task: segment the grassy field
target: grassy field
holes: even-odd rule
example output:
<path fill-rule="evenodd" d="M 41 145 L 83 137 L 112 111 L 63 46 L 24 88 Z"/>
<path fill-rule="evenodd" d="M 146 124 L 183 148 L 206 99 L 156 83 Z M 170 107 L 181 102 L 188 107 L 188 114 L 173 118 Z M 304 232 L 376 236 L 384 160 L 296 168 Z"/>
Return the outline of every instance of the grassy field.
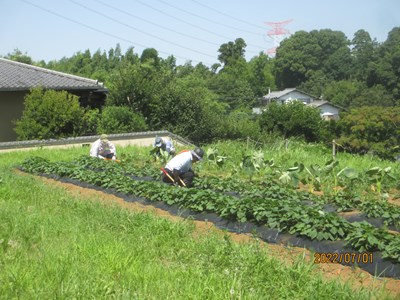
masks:
<path fill-rule="evenodd" d="M 213 234 L 193 237 L 194 226 L 191 221 L 174 222 L 145 213 L 134 213 L 119 207 L 101 205 L 94 197 L 72 196 L 61 187 L 48 184 L 39 178 L 14 172 L 14 168 L 27 157 L 35 155 L 55 160 L 72 160 L 78 156 L 87 153 L 88 149 L 77 148 L 66 150 L 50 150 L 40 149 L 35 151 L 6 153 L 0 155 L 0 299 L 52 299 L 56 298 L 105 299 L 273 299 L 391 299 L 381 290 L 362 289 L 355 292 L 348 284 L 325 280 L 315 271 L 312 263 L 306 263 L 301 258 L 291 267 L 273 258 L 256 243 L 235 245 L 229 238 Z M 136 154 L 138 158 L 147 156 L 147 151 L 130 147 L 120 149 L 120 153 Z"/>

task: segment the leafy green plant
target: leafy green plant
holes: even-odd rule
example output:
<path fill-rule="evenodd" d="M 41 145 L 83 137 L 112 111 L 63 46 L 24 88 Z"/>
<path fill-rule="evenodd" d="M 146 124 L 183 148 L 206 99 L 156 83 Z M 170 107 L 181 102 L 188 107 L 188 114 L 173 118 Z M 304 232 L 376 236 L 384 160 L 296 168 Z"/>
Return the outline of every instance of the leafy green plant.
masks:
<path fill-rule="evenodd" d="M 395 180 L 397 179 L 390 174 L 391 170 L 391 167 L 382 168 L 378 167 L 374 167 L 366 171 L 367 178 L 368 182 L 372 184 L 372 189 L 376 191 L 380 196 L 382 192 L 383 183 L 384 184 L 386 180 Z"/>
<path fill-rule="evenodd" d="M 249 176 L 249 180 L 251 181 L 253 176 L 256 171 L 256 166 L 257 166 L 252 159 L 252 156 L 249 154 L 244 154 L 241 162 L 240 165 L 241 170 L 247 175 Z"/>
<path fill-rule="evenodd" d="M 362 252 L 366 251 L 370 251 L 383 250 L 393 236 L 387 232 L 387 230 L 380 228 L 376 228 L 370 224 L 364 221 L 360 222 L 356 222 L 352 223 L 353 228 L 347 235 L 346 240 L 353 248 L 357 250 Z"/>
<path fill-rule="evenodd" d="M 388 258 L 393 259 L 400 263 L 400 235 L 397 235 L 389 242 L 388 243 L 383 250 L 382 255 L 384 258 Z"/>
<path fill-rule="evenodd" d="M 307 179 L 303 179 L 302 182 L 304 184 L 310 184 L 309 187 L 309 192 L 314 192 L 314 190 L 319 191 L 321 190 L 321 172 L 322 170 L 320 166 L 316 164 L 313 164 L 308 167 L 310 168 L 304 167 L 305 169 L 308 173 L 308 177 L 305 178 Z"/>
<path fill-rule="evenodd" d="M 209 147 L 206 151 L 207 162 L 210 164 L 213 164 L 219 166 L 217 167 L 222 167 L 224 164 L 227 158 L 226 156 L 219 155 L 219 153 L 218 149 L 213 147 Z"/>
<path fill-rule="evenodd" d="M 153 156 L 154 161 L 158 162 L 164 165 L 171 159 L 171 155 L 166 151 L 162 150 L 164 149 L 159 149 L 158 155 L 155 151 L 151 152 L 152 158 Z M 154 149 L 156 149 L 155 147 Z"/>
<path fill-rule="evenodd" d="M 300 180 L 299 174 L 304 170 L 304 165 L 300 163 L 299 165 L 296 161 L 295 165 L 282 172 L 276 171 L 281 174 L 280 175 L 279 179 L 277 179 L 285 185 L 289 185 L 293 187 L 293 188 L 297 188 Z"/>
<path fill-rule="evenodd" d="M 359 174 L 355 169 L 347 167 L 345 167 L 337 173 L 336 178 L 340 178 L 341 179 L 339 183 L 338 184 L 344 188 L 346 190 L 351 190 L 354 188 L 355 182 L 360 180 L 359 175 Z"/>

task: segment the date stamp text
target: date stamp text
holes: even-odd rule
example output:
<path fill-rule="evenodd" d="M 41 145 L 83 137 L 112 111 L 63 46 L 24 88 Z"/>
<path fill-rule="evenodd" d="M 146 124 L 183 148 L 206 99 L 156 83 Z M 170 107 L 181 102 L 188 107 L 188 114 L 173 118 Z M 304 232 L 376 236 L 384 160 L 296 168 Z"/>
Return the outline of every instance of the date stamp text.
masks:
<path fill-rule="evenodd" d="M 314 262 L 315 264 L 326 263 L 365 263 L 363 264 L 369 263 L 373 263 L 373 253 L 371 252 L 362 252 L 358 253 L 354 252 L 345 252 L 339 253 L 335 252 L 329 253 L 331 252 L 317 252 L 315 253 L 314 254 Z"/>

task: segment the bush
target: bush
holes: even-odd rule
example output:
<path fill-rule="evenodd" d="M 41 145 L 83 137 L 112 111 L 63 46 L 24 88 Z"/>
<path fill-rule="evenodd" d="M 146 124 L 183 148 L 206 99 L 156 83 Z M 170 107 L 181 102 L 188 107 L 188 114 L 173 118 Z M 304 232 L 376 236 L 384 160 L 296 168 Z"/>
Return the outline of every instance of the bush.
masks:
<path fill-rule="evenodd" d="M 237 112 L 232 112 L 228 115 L 220 118 L 220 122 L 219 126 L 218 131 L 215 138 L 226 139 L 244 139 L 248 137 L 257 140 L 260 138 L 261 132 L 258 120 L 251 118 L 248 113 L 244 112 L 236 111 Z"/>
<path fill-rule="evenodd" d="M 279 104 L 274 102 L 267 106 L 267 109 L 261 114 L 260 127 L 270 133 L 277 132 L 285 137 L 303 137 L 308 142 L 318 141 L 320 138 L 322 124 L 323 120 L 321 118 L 319 110 L 316 108 L 304 105 L 302 102 L 294 101 L 287 104 Z"/>
<path fill-rule="evenodd" d="M 391 107 L 390 109 L 378 106 L 366 106 L 351 110 L 347 113 L 338 121 L 342 134 L 337 142 L 344 147 L 346 151 L 363 154 L 371 152 L 382 158 L 393 160 L 395 156 L 399 154 L 400 134 L 400 107 Z"/>
<path fill-rule="evenodd" d="M 79 135 L 82 133 L 84 109 L 80 107 L 79 98 L 65 91 L 45 90 L 41 88 L 33 88 L 24 100 L 24 109 L 22 117 L 15 122 L 16 126 L 15 131 L 19 140 L 40 139 L 54 139 Z"/>
<path fill-rule="evenodd" d="M 87 109 L 85 112 L 83 122 L 84 120 L 84 132 L 82 132 L 86 135 L 96 135 L 97 131 L 101 118 L 101 114 L 99 110 L 100 109 L 94 108 L 96 109 Z"/>
<path fill-rule="evenodd" d="M 143 117 L 140 115 L 131 111 L 128 107 L 124 106 L 109 106 L 105 107 L 101 115 L 101 119 L 99 123 L 98 129 L 98 133 L 124 133 L 140 131 L 147 130 L 148 127 Z"/>

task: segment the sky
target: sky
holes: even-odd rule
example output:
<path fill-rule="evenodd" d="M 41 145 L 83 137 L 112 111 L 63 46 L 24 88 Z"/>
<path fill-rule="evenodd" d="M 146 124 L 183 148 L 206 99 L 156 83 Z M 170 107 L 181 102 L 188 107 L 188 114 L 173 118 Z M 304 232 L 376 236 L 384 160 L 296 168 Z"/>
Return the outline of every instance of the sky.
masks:
<path fill-rule="evenodd" d="M 247 60 L 276 46 L 279 40 L 301 30 L 309 32 L 313 30 L 329 29 L 343 32 L 350 41 L 360 28 L 368 32 L 373 39 L 382 42 L 386 41 L 389 32 L 395 27 L 400 27 L 400 0 L 227 0 L 33 0 L 0 0 L 0 56 L 5 56 L 17 49 L 31 57 L 35 61 L 43 61 L 59 60 L 90 49 L 91 55 L 98 50 L 107 52 L 119 44 L 123 53 L 132 46 L 139 57 L 145 48 L 155 48 L 163 59 L 173 54 L 179 66 L 189 61 L 194 65 L 201 62 L 208 66 L 218 62 L 218 50 L 221 45 L 241 38 L 247 43 L 245 56 Z M 273 33 L 280 30 L 287 33 L 283 35 L 268 35 L 269 31 Z"/>

